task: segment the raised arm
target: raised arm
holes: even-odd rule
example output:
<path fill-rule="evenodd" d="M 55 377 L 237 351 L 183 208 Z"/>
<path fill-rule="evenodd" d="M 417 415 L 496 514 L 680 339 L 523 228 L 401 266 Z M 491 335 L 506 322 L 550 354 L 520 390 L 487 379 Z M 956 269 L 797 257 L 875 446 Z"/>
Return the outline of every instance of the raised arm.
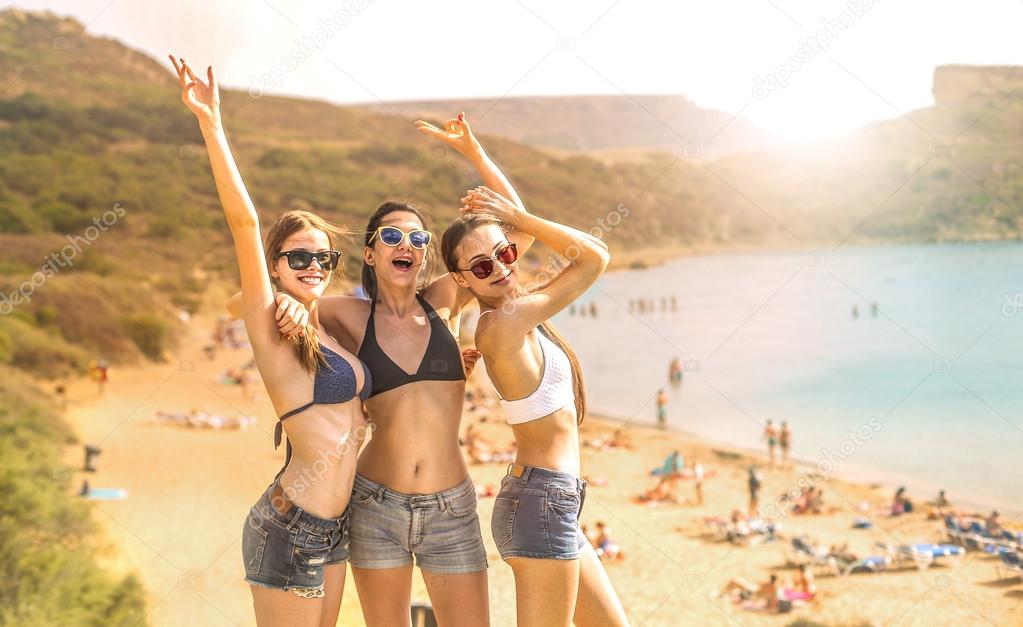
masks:
<path fill-rule="evenodd" d="M 443 130 L 421 119 L 415 123 L 417 130 L 450 146 L 462 155 L 475 167 L 485 186 L 493 190 L 524 209 L 524 205 L 509 181 L 485 151 L 473 133 L 464 113 L 460 112 L 456 118 L 446 121 Z"/>
<path fill-rule="evenodd" d="M 486 188 L 479 188 L 470 203 L 469 210 L 491 213 L 520 231 L 536 238 L 568 261 L 568 266 L 544 285 L 533 289 L 515 299 L 513 307 L 501 307 L 495 310 L 488 321 L 485 336 L 498 342 L 520 338 L 531 329 L 556 314 L 578 298 L 596 281 L 606 268 L 610 259 L 606 244 L 582 231 L 544 219 L 521 210 L 509 200 Z"/>
<path fill-rule="evenodd" d="M 207 148 L 213 175 L 224 213 L 233 238 L 241 277 L 241 300 L 236 311 L 245 321 L 253 340 L 275 340 L 277 336 L 272 310 L 274 304 L 272 288 L 266 265 L 257 214 L 237 168 L 223 129 L 219 107 L 219 90 L 211 66 L 207 71 L 207 82 L 198 79 L 187 62 L 169 56 L 178 74 L 184 104 L 196 115 Z"/>
<path fill-rule="evenodd" d="M 505 175 L 489 156 L 473 133 L 464 113 L 460 112 L 457 117 L 446 121 L 443 130 L 421 119 L 415 123 L 417 130 L 451 147 L 468 160 L 476 169 L 485 187 L 493 190 L 516 205 L 523 212 L 527 211 L 519 196 Z M 434 280 L 427 289 L 425 294 L 430 302 L 441 307 L 449 306 L 453 315 L 457 314 L 463 306 L 472 300 L 472 294 L 458 286 L 448 273 Z M 524 254 L 532 245 L 535 239 L 532 235 L 512 229 L 506 234 L 509 241 L 516 243 L 520 254 Z M 474 192 L 470 191 L 460 201 L 464 210 L 468 207 L 468 203 Z"/>

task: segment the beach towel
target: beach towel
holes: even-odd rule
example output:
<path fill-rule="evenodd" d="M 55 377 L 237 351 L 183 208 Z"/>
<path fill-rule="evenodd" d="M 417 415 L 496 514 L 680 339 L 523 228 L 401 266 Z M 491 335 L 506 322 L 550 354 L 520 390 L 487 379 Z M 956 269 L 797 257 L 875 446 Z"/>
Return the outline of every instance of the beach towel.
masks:
<path fill-rule="evenodd" d="M 90 489 L 88 493 L 84 495 L 84 498 L 91 500 L 122 500 L 128 497 L 128 491 L 123 489 L 113 488 L 97 488 L 95 489 Z"/>

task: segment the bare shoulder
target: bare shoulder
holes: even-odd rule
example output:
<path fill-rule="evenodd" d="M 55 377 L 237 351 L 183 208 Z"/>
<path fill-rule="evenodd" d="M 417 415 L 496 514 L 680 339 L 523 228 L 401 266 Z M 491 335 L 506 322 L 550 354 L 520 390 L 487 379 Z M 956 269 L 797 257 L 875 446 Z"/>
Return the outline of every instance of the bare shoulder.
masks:
<path fill-rule="evenodd" d="M 523 337 L 519 334 L 513 332 L 509 333 L 508 314 L 498 309 L 493 309 L 481 313 L 476 325 L 475 340 L 477 346 L 481 352 L 486 353 L 492 351 L 503 351 L 522 343 Z"/>
<path fill-rule="evenodd" d="M 319 301 L 318 307 L 325 322 L 333 322 L 346 327 L 352 324 L 365 323 L 370 311 L 370 301 L 359 297 L 344 295 L 323 296 Z"/>
<path fill-rule="evenodd" d="M 438 314 L 449 320 L 460 313 L 465 306 L 474 298 L 469 290 L 458 285 L 450 273 L 446 273 L 433 281 L 422 290 L 421 294 Z"/>

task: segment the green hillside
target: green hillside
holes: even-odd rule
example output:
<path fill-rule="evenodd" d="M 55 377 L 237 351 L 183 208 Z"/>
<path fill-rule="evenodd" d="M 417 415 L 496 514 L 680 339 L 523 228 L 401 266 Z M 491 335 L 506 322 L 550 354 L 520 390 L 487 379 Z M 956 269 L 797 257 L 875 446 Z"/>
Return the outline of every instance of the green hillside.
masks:
<path fill-rule="evenodd" d="M 0 314 L 0 361 L 51 375 L 77 368 L 96 355 L 124 361 L 172 355 L 180 311 L 195 312 L 210 285 L 234 280 L 235 264 L 200 136 L 167 66 L 110 39 L 89 36 L 76 21 L 48 14 L 0 11 L 0 169 Z M 534 211 L 585 229 L 595 229 L 614 213 L 629 215 L 602 233 L 620 259 L 654 249 L 679 251 L 695 247 L 802 246 L 826 249 L 839 243 L 1018 238 L 1023 228 L 1020 123 L 1023 93 L 1011 91 L 1012 80 L 999 86 L 985 83 L 962 98 L 943 98 L 937 106 L 865 128 L 848 139 L 805 148 L 737 154 L 714 160 L 692 160 L 677 152 L 658 152 L 616 163 L 582 154 L 555 154 L 515 141 L 484 135 L 483 141 Z M 242 91 L 223 90 L 225 123 L 249 189 L 265 221 L 290 208 L 307 208 L 345 226 L 360 228 L 369 212 L 385 199 L 407 199 L 426 209 L 440 230 L 454 216 L 459 193 L 479 181 L 459 157 L 429 143 L 404 117 L 310 100 L 270 97 L 254 99 Z M 46 277 L 43 265 L 72 241 L 94 234 L 68 265 Z M 93 221 L 116 215 L 100 232 Z M 957 93 L 954 79 L 941 93 Z"/>

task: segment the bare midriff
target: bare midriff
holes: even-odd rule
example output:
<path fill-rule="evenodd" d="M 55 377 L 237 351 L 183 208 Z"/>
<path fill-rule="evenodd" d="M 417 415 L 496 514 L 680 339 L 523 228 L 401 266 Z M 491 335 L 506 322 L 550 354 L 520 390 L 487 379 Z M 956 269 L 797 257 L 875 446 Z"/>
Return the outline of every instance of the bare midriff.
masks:
<path fill-rule="evenodd" d="M 347 402 L 328 405 L 314 405 L 284 421 L 284 428 L 292 448 L 292 457 L 280 480 L 286 499 L 317 517 L 329 519 L 339 517 L 347 507 L 351 494 L 359 449 L 367 431 L 367 425 L 361 406 L 361 400 L 357 398 Z"/>
<path fill-rule="evenodd" d="M 358 472 L 367 479 L 382 484 L 395 491 L 407 494 L 427 494 L 442 491 L 457 485 L 469 476 L 459 443 L 459 433 L 465 390 L 465 381 L 426 381 L 409 383 L 372 397 L 367 402 L 370 419 L 370 439 L 359 458 Z"/>
<path fill-rule="evenodd" d="M 578 428 L 574 406 L 568 406 L 539 419 L 512 425 L 517 447 L 516 463 L 550 469 L 568 473 L 578 476 L 580 472 L 580 454 Z"/>

